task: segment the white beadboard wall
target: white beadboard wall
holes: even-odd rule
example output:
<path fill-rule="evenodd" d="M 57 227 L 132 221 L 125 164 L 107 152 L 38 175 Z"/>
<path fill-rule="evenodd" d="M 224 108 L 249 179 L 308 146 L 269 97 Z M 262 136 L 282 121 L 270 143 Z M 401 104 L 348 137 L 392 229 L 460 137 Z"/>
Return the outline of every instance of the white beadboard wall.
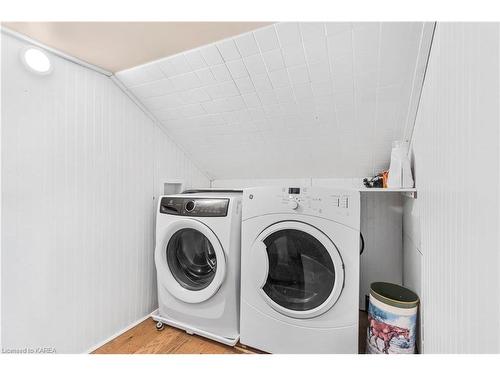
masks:
<path fill-rule="evenodd" d="M 37 76 L 26 71 L 20 62 L 19 54 L 25 43 L 2 34 L 2 291 L 2 345 L 3 349 L 50 347 L 61 353 L 77 353 L 86 351 L 148 314 L 156 307 L 155 276 L 153 257 L 154 245 L 154 197 L 160 193 L 159 180 L 163 178 L 183 179 L 187 186 L 209 186 L 209 180 L 164 133 L 107 77 L 52 55 L 54 70 L 50 76 Z"/>
<path fill-rule="evenodd" d="M 402 222 L 403 228 L 403 285 L 416 293 L 420 298 L 422 297 L 422 252 L 420 230 L 420 216 L 419 214 L 417 200 L 407 197 L 403 199 L 403 218 Z M 422 331 L 423 314 L 425 310 L 425 305 L 421 299 L 418 314 L 418 319 L 419 325 L 417 335 L 417 346 L 419 353 L 424 352 L 422 337 Z"/>
<path fill-rule="evenodd" d="M 499 127 L 500 79 L 499 62 L 500 38 L 498 23 L 437 23 L 415 128 L 413 150 L 418 198 L 411 206 L 406 207 L 404 231 L 407 244 L 405 252 L 419 259 L 405 268 L 411 275 L 407 281 L 418 286 L 421 275 L 423 353 L 500 353 L 500 332 L 499 237 Z"/>

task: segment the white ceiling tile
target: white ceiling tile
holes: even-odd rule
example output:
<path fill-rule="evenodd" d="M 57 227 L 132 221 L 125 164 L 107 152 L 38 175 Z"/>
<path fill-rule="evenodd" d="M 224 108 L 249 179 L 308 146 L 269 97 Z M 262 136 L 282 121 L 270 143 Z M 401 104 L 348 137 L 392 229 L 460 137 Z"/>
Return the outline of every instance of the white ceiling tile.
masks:
<path fill-rule="evenodd" d="M 199 49 L 195 49 L 197 50 L 192 50 L 185 53 L 186 60 L 187 60 L 192 69 L 193 70 L 197 70 L 205 68 L 208 66 L 203 57 Z"/>
<path fill-rule="evenodd" d="M 133 94 L 139 98 L 145 98 L 164 95 L 175 91 L 174 86 L 168 78 L 165 78 L 160 80 L 132 87 L 129 89 Z"/>
<path fill-rule="evenodd" d="M 286 69 L 282 69 L 280 70 L 276 70 L 269 73 L 269 77 L 274 88 L 278 88 L 288 86 L 290 85 L 290 82 L 287 70 Z"/>
<path fill-rule="evenodd" d="M 253 121 L 261 121 L 266 119 L 265 113 L 263 109 L 264 108 L 258 107 L 254 107 L 256 108 L 252 108 L 248 109 L 249 114 L 251 117 Z"/>
<path fill-rule="evenodd" d="M 165 108 L 172 108 L 181 106 L 185 104 L 180 95 L 175 93 L 173 94 L 169 94 L 156 97 L 146 98 L 141 100 L 142 102 L 148 109 L 153 110 Z"/>
<path fill-rule="evenodd" d="M 202 84 L 200 80 L 197 75 L 193 72 L 192 72 L 184 74 L 178 75 L 177 75 L 171 78 L 170 79 L 174 87 L 178 90 L 184 90 L 191 89 L 197 87 L 198 87 Z"/>
<path fill-rule="evenodd" d="M 251 119 L 250 115 L 246 109 L 242 109 L 244 110 L 240 110 L 228 112 L 223 113 L 224 118 L 228 124 L 234 123 L 238 124 L 239 123 L 251 121 Z"/>
<path fill-rule="evenodd" d="M 205 114 L 205 110 L 203 108 L 200 104 L 195 104 L 186 106 L 180 108 L 181 113 L 186 117 L 190 117 L 197 116 L 204 114 Z"/>
<path fill-rule="evenodd" d="M 300 25 L 301 34 L 304 41 L 312 39 L 316 39 L 324 37 L 326 35 L 324 23 L 318 22 L 301 22 Z"/>
<path fill-rule="evenodd" d="M 267 74 L 259 74 L 261 75 L 256 75 L 252 77 L 252 81 L 257 92 L 258 91 L 264 91 L 271 90 L 272 86 Z"/>
<path fill-rule="evenodd" d="M 283 88 L 279 88 L 275 89 L 276 94 L 278 99 L 280 103 L 294 102 L 296 100 L 295 99 L 292 88 L 290 87 L 285 87 Z"/>
<path fill-rule="evenodd" d="M 306 63 L 304 52 L 302 44 L 294 45 L 285 46 L 282 50 L 282 52 L 285 64 L 288 67 L 290 67 L 298 65 L 302 65 Z"/>
<path fill-rule="evenodd" d="M 211 68 L 213 76 L 214 76 L 216 81 L 219 82 L 223 82 L 231 80 L 231 75 L 225 64 L 220 64 L 222 65 L 216 65 Z"/>
<path fill-rule="evenodd" d="M 306 96 L 308 97 L 301 98 L 297 98 L 297 103 L 299 108 L 302 113 L 313 113 L 316 109 L 316 103 L 313 97 L 311 96 Z"/>
<path fill-rule="evenodd" d="M 309 75 L 308 71 L 307 66 L 303 65 L 303 66 L 292 67 L 288 69 L 289 76 L 291 81 L 292 85 L 296 85 L 306 83 L 310 81 Z"/>
<path fill-rule="evenodd" d="M 153 112 L 156 117 L 161 121 L 162 120 L 167 120 L 178 119 L 182 117 L 183 116 L 179 108 L 169 108 L 165 109 L 157 110 Z"/>
<path fill-rule="evenodd" d="M 328 62 L 323 62 L 319 63 L 309 64 L 309 70 L 311 82 L 322 82 L 329 81 L 331 80 L 330 67 L 330 66 Z"/>
<path fill-rule="evenodd" d="M 369 26 L 353 30 L 353 39 L 354 73 L 358 75 L 365 73 L 372 73 L 376 75 L 378 70 L 379 56 L 379 44 L 380 28 L 378 23 L 369 23 Z"/>
<path fill-rule="evenodd" d="M 238 95 L 240 93 L 239 92 L 236 86 L 233 81 L 229 81 L 221 84 L 207 86 L 206 89 L 210 96 L 215 99 Z"/>
<path fill-rule="evenodd" d="M 258 95 L 254 92 L 251 93 L 243 94 L 242 97 L 247 107 L 247 108 L 251 108 L 260 107 L 261 105 L 260 99 L 259 99 Z"/>
<path fill-rule="evenodd" d="M 282 108 L 284 113 L 288 116 L 295 116 L 299 114 L 299 112 L 300 112 L 296 102 L 295 101 L 292 96 L 292 99 L 293 100 L 280 103 L 281 108 Z"/>
<path fill-rule="evenodd" d="M 265 115 L 269 117 L 282 116 L 283 114 L 282 109 L 279 105 L 276 105 L 272 106 L 267 106 L 263 107 Z"/>
<path fill-rule="evenodd" d="M 251 80 L 248 76 L 246 77 L 235 79 L 236 86 L 241 94 L 255 91 L 255 89 Z"/>
<path fill-rule="evenodd" d="M 220 99 L 213 101 L 209 101 L 202 103 L 201 104 L 201 105 L 205 111 L 209 114 L 214 114 L 220 112 L 220 108 L 218 104 L 222 102 L 223 100 L 224 99 Z"/>
<path fill-rule="evenodd" d="M 352 34 L 351 30 L 350 30 L 337 34 L 331 35 L 327 37 L 327 41 L 328 51 L 331 58 L 339 56 L 352 55 L 353 52 L 352 47 Z"/>
<path fill-rule="evenodd" d="M 226 64 L 233 78 L 235 79 L 248 76 L 248 73 L 242 59 L 237 60 L 231 61 Z"/>
<path fill-rule="evenodd" d="M 185 57 L 184 54 L 179 54 L 169 58 L 170 63 L 173 68 L 174 69 L 175 69 L 176 74 L 182 74 L 190 72 L 192 70 Z"/>
<path fill-rule="evenodd" d="M 277 49 L 263 53 L 262 55 L 266 66 L 269 72 L 275 70 L 284 68 L 284 63 L 283 58 L 281 54 L 281 50 Z"/>
<path fill-rule="evenodd" d="M 326 28 L 326 34 L 329 35 L 333 35 L 345 32 L 351 30 L 351 23 L 347 22 L 328 22 L 325 24 Z"/>
<path fill-rule="evenodd" d="M 244 58 L 244 63 L 250 75 L 256 75 L 261 74 L 266 72 L 266 68 L 263 61 L 262 57 L 259 53 L 258 55 L 254 55 L 247 57 Z"/>
<path fill-rule="evenodd" d="M 354 79 L 352 75 L 346 74 L 334 74 L 332 78 L 333 86 L 335 91 L 343 90 L 348 89 L 352 89 L 353 87 L 353 83 Z"/>
<path fill-rule="evenodd" d="M 197 75 L 202 85 L 204 86 L 212 84 L 216 82 L 215 77 L 214 77 L 210 68 L 206 68 L 204 69 L 198 70 L 195 72 Z"/>
<path fill-rule="evenodd" d="M 128 87 L 134 86 L 162 79 L 166 77 L 160 68 L 158 63 L 154 63 L 130 69 L 116 73 L 116 75 L 123 84 Z"/>
<path fill-rule="evenodd" d="M 285 22 L 283 23 L 277 23 L 276 28 L 279 40 L 282 47 L 289 45 L 296 45 L 301 43 L 301 37 L 298 23 L 294 22 Z"/>
<path fill-rule="evenodd" d="M 221 114 L 209 114 L 201 116 L 199 118 L 200 125 L 205 126 L 210 126 L 221 125 L 225 123 L 225 120 Z"/>
<path fill-rule="evenodd" d="M 234 40 L 240 53 L 242 57 L 245 57 L 253 55 L 259 53 L 259 49 L 252 32 L 238 36 Z"/>
<path fill-rule="evenodd" d="M 328 62 L 329 58 L 327 46 L 326 42 L 326 38 L 322 37 L 323 38 L 318 38 L 309 40 L 304 42 L 304 47 L 307 60 L 309 64 L 313 63 L 324 62 Z"/>
<path fill-rule="evenodd" d="M 375 74 L 371 72 L 367 72 L 369 73 L 363 73 L 355 76 L 354 79 L 354 86 L 356 90 L 363 90 L 376 88 L 378 84 L 378 74 Z"/>
<path fill-rule="evenodd" d="M 236 96 L 225 99 L 226 103 L 229 111 L 236 111 L 241 110 L 245 108 L 245 104 L 242 97 L 240 96 Z"/>
<path fill-rule="evenodd" d="M 182 97 L 184 101 L 184 102 L 192 104 L 197 103 L 199 103 L 211 100 L 211 99 L 207 92 L 202 88 L 199 88 L 191 90 L 182 92 Z"/>
<path fill-rule="evenodd" d="M 204 59 L 207 63 L 207 64 L 211 66 L 221 64 L 223 63 L 223 60 L 218 50 L 215 45 L 209 45 L 204 47 L 203 47 L 199 50 L 202 54 Z"/>
<path fill-rule="evenodd" d="M 333 93 L 335 106 L 337 111 L 346 110 L 353 110 L 354 108 L 354 95 L 353 90 L 347 90 Z"/>
<path fill-rule="evenodd" d="M 353 75 L 353 62 L 352 55 L 343 55 L 345 56 L 341 56 L 334 58 L 331 62 L 331 69 L 334 77 L 339 75 L 352 77 Z"/>
<path fill-rule="evenodd" d="M 219 103 L 217 112 L 221 113 L 226 112 L 232 111 L 233 110 L 232 107 L 231 102 L 226 99 L 222 99 L 217 102 Z"/>
<path fill-rule="evenodd" d="M 177 75 L 177 72 L 174 65 L 171 62 L 170 57 L 166 59 L 160 60 L 157 64 L 165 76 L 170 77 Z"/>
<path fill-rule="evenodd" d="M 371 28 L 373 31 L 381 25 L 381 22 L 368 22 L 362 21 L 360 22 L 352 22 L 351 25 L 353 30 L 358 30 L 366 28 Z"/>
<path fill-rule="evenodd" d="M 300 100 L 313 97 L 312 88 L 310 83 L 305 83 L 307 84 L 304 84 L 293 86 L 294 93 L 297 100 Z"/>
<path fill-rule="evenodd" d="M 217 43 L 217 47 L 224 60 L 226 62 L 239 59 L 241 58 L 239 51 L 238 51 L 234 42 L 232 39 L 228 39 L 221 42 Z"/>
<path fill-rule="evenodd" d="M 327 81 L 328 82 L 322 82 L 318 83 L 316 82 L 311 84 L 312 88 L 313 94 L 316 97 L 333 95 L 333 87 L 331 82 Z"/>
<path fill-rule="evenodd" d="M 263 106 L 274 106 L 279 104 L 276 94 L 273 90 L 269 90 L 271 91 L 262 91 L 258 93 L 259 99 Z"/>
<path fill-rule="evenodd" d="M 274 25 L 270 25 L 272 26 L 265 27 L 254 31 L 254 34 L 261 51 L 264 52 L 279 48 L 279 44 Z"/>

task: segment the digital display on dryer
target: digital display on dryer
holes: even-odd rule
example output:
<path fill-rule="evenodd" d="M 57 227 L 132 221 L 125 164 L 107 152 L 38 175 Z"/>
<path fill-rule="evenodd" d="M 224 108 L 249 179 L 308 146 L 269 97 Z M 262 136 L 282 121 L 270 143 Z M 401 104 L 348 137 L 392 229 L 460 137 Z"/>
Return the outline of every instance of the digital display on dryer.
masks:
<path fill-rule="evenodd" d="M 288 194 L 300 194 L 300 188 L 294 187 L 290 187 L 288 190 Z"/>

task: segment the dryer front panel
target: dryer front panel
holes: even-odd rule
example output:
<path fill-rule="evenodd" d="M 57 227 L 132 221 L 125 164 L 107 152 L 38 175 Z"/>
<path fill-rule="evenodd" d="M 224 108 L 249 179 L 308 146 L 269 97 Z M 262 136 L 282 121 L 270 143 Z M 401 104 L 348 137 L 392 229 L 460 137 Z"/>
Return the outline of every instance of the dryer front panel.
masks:
<path fill-rule="evenodd" d="M 162 234 L 155 251 L 155 260 L 159 283 L 173 295 L 184 302 L 195 303 L 203 302 L 213 296 L 221 286 L 226 272 L 226 259 L 221 243 L 211 229 L 199 221 L 191 219 L 181 219 L 168 226 Z"/>
<path fill-rule="evenodd" d="M 255 285 L 261 295 L 272 308 L 285 315 L 296 318 L 309 318 L 320 315 L 332 307 L 338 299 L 342 291 L 344 280 L 344 266 L 338 250 L 332 240 L 314 226 L 298 221 L 282 221 L 274 224 L 264 230 L 258 237 L 252 249 L 254 264 Z"/>

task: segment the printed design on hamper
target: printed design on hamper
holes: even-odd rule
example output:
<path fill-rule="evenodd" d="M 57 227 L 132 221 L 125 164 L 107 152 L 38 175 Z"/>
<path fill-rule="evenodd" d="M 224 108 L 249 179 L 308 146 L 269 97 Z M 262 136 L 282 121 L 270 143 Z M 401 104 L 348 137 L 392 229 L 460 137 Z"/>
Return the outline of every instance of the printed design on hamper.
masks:
<path fill-rule="evenodd" d="M 404 326 L 409 327 L 414 327 L 415 316 L 403 317 L 382 310 L 371 304 L 368 313 L 368 335 L 367 340 L 371 348 L 389 355 L 389 351 L 396 353 L 400 353 L 411 347 L 415 339 L 415 333 L 409 328 L 404 328 Z M 381 340 L 384 344 L 382 349 L 378 346 Z"/>

